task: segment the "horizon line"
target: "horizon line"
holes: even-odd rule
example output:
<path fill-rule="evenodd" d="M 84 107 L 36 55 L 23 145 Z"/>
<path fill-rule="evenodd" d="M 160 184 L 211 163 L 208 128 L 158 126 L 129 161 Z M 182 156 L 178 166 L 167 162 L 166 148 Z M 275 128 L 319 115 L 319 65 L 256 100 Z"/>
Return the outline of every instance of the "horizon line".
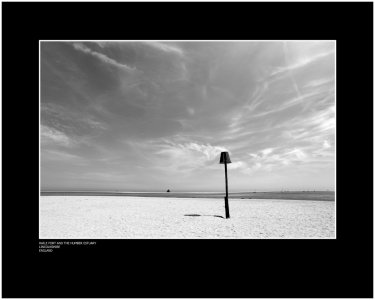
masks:
<path fill-rule="evenodd" d="M 101 192 L 124 193 L 167 193 L 167 191 L 137 191 L 131 190 L 133 191 L 115 190 L 74 190 L 48 189 L 40 189 L 40 192 Z M 257 189 L 254 189 L 250 190 L 243 190 L 241 191 L 237 190 L 230 192 L 230 191 L 227 193 L 236 193 L 257 192 L 308 192 L 331 191 L 336 191 L 333 189 L 277 189 L 271 190 Z M 225 191 L 200 191 L 192 190 L 188 191 L 178 190 L 173 190 L 175 191 L 170 191 L 170 193 L 178 192 L 179 193 L 225 193 Z"/>

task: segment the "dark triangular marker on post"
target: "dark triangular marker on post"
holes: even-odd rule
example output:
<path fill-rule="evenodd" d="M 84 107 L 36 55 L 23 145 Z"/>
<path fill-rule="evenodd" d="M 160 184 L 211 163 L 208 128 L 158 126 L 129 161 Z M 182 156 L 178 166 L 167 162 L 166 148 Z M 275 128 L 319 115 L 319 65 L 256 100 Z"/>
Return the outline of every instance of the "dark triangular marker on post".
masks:
<path fill-rule="evenodd" d="M 230 218 L 229 211 L 228 191 L 228 187 L 227 170 L 227 163 L 231 163 L 230 157 L 228 152 L 221 152 L 220 160 L 220 164 L 224 164 L 225 166 L 225 175 L 226 191 L 225 204 L 225 208 L 226 218 Z"/>

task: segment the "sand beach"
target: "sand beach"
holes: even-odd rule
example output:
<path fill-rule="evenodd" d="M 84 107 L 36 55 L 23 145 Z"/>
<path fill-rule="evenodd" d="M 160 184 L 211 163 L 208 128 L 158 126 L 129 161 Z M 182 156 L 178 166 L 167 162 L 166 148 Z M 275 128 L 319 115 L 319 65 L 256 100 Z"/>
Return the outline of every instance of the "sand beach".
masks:
<path fill-rule="evenodd" d="M 224 199 L 203 197 L 199 198 L 150 197 L 122 196 L 63 196 L 40 196 L 39 229 L 39 239 L 146 239 L 150 238 L 163 239 L 182 239 L 186 238 L 199 239 L 231 239 L 294 238 L 335 238 L 335 201 L 327 201 L 295 200 L 271 199 L 230 199 L 230 219 L 224 219 Z"/>

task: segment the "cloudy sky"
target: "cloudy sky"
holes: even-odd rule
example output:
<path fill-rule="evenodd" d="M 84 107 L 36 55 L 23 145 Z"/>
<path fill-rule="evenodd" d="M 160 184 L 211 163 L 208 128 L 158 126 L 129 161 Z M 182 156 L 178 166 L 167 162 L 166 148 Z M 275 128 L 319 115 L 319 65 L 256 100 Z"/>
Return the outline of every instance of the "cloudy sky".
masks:
<path fill-rule="evenodd" d="M 173 191 L 224 191 L 224 170 L 219 161 L 220 151 L 229 151 L 232 162 L 228 167 L 230 191 L 274 190 L 334 189 L 335 147 L 335 43 L 326 41 L 295 42 L 291 41 L 257 42 L 158 42 L 154 41 L 134 42 L 40 42 L 40 112 L 41 190 L 112 190 L 135 191 L 164 191 L 169 188 Z"/>

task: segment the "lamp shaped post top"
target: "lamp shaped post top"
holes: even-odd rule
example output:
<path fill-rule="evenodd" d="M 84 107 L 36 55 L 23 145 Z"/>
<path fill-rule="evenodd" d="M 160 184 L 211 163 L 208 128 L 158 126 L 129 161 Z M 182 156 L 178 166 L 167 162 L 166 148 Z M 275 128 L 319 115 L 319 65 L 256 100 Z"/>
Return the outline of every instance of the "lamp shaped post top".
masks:
<path fill-rule="evenodd" d="M 229 153 L 227 152 L 221 152 L 220 160 L 220 164 L 229 163 L 231 163 L 230 156 L 229 158 Z"/>

